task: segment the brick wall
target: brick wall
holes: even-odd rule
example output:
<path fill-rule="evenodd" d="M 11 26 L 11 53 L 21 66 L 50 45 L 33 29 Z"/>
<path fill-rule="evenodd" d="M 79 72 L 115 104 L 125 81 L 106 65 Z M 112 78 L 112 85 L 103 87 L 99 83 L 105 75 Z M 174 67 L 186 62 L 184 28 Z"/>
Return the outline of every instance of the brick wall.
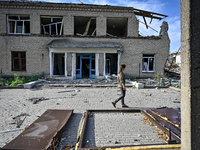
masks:
<path fill-rule="evenodd" d="M 118 13 L 112 11 L 108 12 L 82 11 L 58 10 L 26 9 L 21 8 L 19 9 L 8 9 L 0 8 L 0 19 L 2 20 L 0 23 L 1 26 L 0 31 L 0 69 L 2 68 L 4 73 L 7 75 L 12 75 L 15 73 L 22 75 L 28 76 L 32 73 L 42 73 L 49 74 L 50 70 L 50 66 L 49 51 L 47 47 L 48 42 L 54 39 L 68 39 L 73 41 L 96 42 L 115 42 L 123 45 L 124 52 L 121 55 L 120 63 L 125 63 L 127 66 L 126 73 L 142 77 L 151 77 L 155 75 L 159 72 L 163 72 L 164 63 L 168 56 L 169 52 L 169 40 L 168 36 L 164 35 L 161 39 L 138 38 L 138 22 L 134 14 L 125 12 L 125 13 L 120 12 Z M 6 14 L 29 14 L 31 23 L 30 27 L 31 35 L 5 35 L 6 31 Z M 66 35 L 74 35 L 74 16 L 85 16 L 96 17 L 97 33 L 97 37 L 92 38 L 82 37 L 66 37 Z M 98 37 L 99 36 L 104 36 L 106 33 L 106 17 L 124 17 L 128 18 L 128 36 L 131 38 L 110 38 Z M 64 36 L 50 36 L 40 35 L 41 30 L 40 23 L 40 16 L 44 16 L 50 15 L 53 16 L 63 16 L 64 22 L 63 27 Z M 11 51 L 26 51 L 26 71 L 11 71 Z M 155 73 L 142 73 L 142 58 L 143 54 L 155 54 Z M 99 74 L 102 75 L 104 70 L 103 68 L 104 64 L 103 59 L 104 58 L 103 53 L 100 53 L 99 58 Z M 71 57 L 68 53 L 67 68 L 68 76 L 71 75 Z"/>

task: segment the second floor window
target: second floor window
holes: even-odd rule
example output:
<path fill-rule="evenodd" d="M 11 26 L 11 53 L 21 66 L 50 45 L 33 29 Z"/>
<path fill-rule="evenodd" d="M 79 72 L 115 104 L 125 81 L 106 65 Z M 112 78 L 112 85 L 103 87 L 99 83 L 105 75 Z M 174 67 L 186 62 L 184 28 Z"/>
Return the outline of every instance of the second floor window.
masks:
<path fill-rule="evenodd" d="M 62 35 L 63 33 L 63 19 L 62 17 L 50 16 L 41 16 L 41 34 L 48 35 Z"/>
<path fill-rule="evenodd" d="M 8 26 L 7 30 L 8 34 L 29 34 L 30 32 L 30 16 L 28 15 L 8 15 L 7 18 L 7 26 Z"/>

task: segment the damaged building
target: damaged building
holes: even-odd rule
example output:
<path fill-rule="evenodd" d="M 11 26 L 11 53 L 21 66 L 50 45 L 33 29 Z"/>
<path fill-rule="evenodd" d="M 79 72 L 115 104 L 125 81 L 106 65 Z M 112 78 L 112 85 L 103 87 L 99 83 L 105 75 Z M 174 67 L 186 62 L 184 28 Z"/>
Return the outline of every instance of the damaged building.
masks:
<path fill-rule="evenodd" d="M 0 27 L 0 67 L 6 76 L 11 76 L 16 73 L 22 76 L 31 76 L 31 74 L 45 74 L 45 76 L 64 78 L 68 79 L 89 78 L 93 78 L 100 79 L 105 77 L 105 75 L 117 74 L 119 65 L 123 63 L 127 65 L 126 73 L 139 78 L 152 77 L 158 73 L 163 71 L 164 64 L 169 54 L 169 47 L 170 41 L 167 33 L 168 29 L 167 22 L 163 22 L 158 36 L 141 36 L 139 33 L 139 21 L 135 16 L 142 16 L 148 29 L 148 26 L 145 18 L 151 18 L 151 20 L 161 20 L 168 16 L 129 7 L 125 7 L 104 5 L 78 4 L 68 3 L 53 3 L 29 1 L 30 2 L 10 1 L 0 1 Z"/>

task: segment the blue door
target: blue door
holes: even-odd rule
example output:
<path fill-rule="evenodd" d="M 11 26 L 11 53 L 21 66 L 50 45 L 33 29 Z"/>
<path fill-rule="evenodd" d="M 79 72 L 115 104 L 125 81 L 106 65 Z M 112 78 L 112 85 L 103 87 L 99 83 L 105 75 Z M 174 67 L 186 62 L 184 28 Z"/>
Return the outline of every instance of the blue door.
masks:
<path fill-rule="evenodd" d="M 95 54 L 79 53 L 81 54 L 76 54 L 76 77 L 77 79 L 84 78 L 95 78 Z"/>

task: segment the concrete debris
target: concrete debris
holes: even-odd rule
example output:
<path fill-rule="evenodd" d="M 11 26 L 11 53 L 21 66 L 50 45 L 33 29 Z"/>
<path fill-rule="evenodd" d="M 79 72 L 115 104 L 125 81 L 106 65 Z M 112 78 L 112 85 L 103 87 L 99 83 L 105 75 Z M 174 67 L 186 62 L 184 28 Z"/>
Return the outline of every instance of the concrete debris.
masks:
<path fill-rule="evenodd" d="M 142 95 L 147 96 L 151 96 L 151 94 L 146 93 L 142 93 Z"/>
<path fill-rule="evenodd" d="M 73 93 L 72 92 L 71 96 L 75 96 L 77 94 Z"/>
<path fill-rule="evenodd" d="M 75 89 L 71 89 L 71 90 L 59 91 L 57 91 L 57 93 L 70 92 L 77 91 Z"/>
<path fill-rule="evenodd" d="M 36 97 L 32 98 L 27 99 L 32 102 L 34 103 L 32 104 L 36 104 L 41 101 L 48 100 L 49 100 L 49 98 L 39 97 Z"/>
<path fill-rule="evenodd" d="M 13 130 L 0 131 L 0 134 L 5 133 L 11 132 L 20 131 L 24 129 L 15 129 Z"/>
<path fill-rule="evenodd" d="M 23 113 L 15 117 L 13 117 L 13 121 L 16 125 L 17 123 L 17 128 L 21 128 L 20 127 L 28 115 L 29 117 L 30 115 L 26 113 Z M 24 118 L 21 120 L 22 115 Z"/>

